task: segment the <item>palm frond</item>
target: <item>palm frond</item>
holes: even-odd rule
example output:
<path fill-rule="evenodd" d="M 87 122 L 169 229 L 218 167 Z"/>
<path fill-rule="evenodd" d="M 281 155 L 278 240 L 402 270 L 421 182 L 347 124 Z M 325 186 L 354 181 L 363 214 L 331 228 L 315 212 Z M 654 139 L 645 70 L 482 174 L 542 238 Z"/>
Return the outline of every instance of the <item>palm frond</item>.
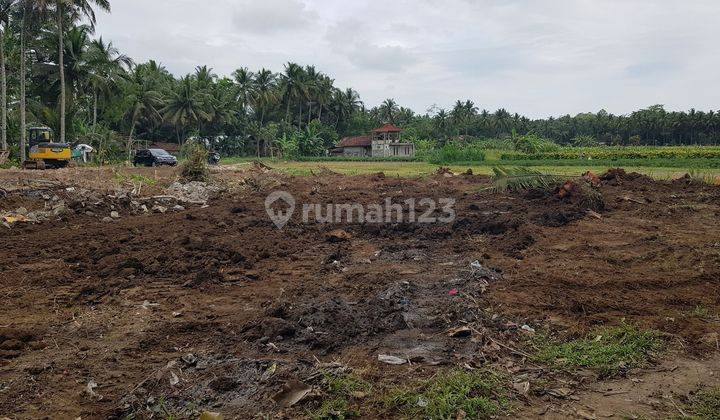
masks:
<path fill-rule="evenodd" d="M 500 192 L 524 190 L 532 188 L 549 189 L 554 188 L 565 180 L 561 175 L 547 174 L 541 172 L 533 169 L 521 167 L 493 167 L 493 176 L 492 174 L 493 185 L 491 189 L 496 192 Z"/>

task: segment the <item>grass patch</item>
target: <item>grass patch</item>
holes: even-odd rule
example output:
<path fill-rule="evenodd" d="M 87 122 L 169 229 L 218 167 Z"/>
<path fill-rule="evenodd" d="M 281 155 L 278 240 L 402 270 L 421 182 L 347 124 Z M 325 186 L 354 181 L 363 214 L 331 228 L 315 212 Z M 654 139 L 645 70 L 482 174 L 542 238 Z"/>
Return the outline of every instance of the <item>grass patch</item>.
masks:
<path fill-rule="evenodd" d="M 419 418 L 442 419 L 455 418 L 461 410 L 471 419 L 483 419 L 495 416 L 508 409 L 509 404 L 503 395 L 501 380 L 496 374 L 485 371 L 468 371 L 460 369 L 454 369 L 446 372 L 441 373 L 426 381 L 400 388 L 390 392 L 385 402 L 387 408 L 400 411 L 411 418 Z"/>
<path fill-rule="evenodd" d="M 133 184 L 140 184 L 149 186 L 153 186 L 158 182 L 153 179 L 144 176 L 140 174 L 127 174 L 117 171 L 115 171 L 113 176 L 116 182 L 121 183 L 129 182 Z"/>
<path fill-rule="evenodd" d="M 650 330 L 640 330 L 628 325 L 624 325 L 620 327 L 602 329 L 590 335 L 585 338 L 558 344 L 545 342 L 540 344 L 540 351 L 537 357 L 539 361 L 562 367 L 575 368 L 589 368 L 597 371 L 603 377 L 616 375 L 623 369 L 643 365 L 647 360 L 650 353 L 661 350 L 662 343 L 658 332 Z"/>
<path fill-rule="evenodd" d="M 700 318 L 708 318 L 712 317 L 713 314 L 711 313 L 710 309 L 705 306 L 701 305 L 697 305 L 691 312 L 691 316 L 694 316 Z"/>
<path fill-rule="evenodd" d="M 657 179 L 669 179 L 682 176 L 693 168 L 693 162 L 672 162 L 676 164 L 668 166 L 671 162 L 655 162 L 651 165 L 641 166 L 642 162 L 635 160 L 625 162 L 576 161 L 571 162 L 563 161 L 523 161 L 501 162 L 490 160 L 492 151 L 486 151 L 489 159 L 482 163 L 474 162 L 455 162 L 448 165 L 453 172 L 460 173 L 464 172 L 469 168 L 477 175 L 492 175 L 492 167 L 497 165 L 510 163 L 514 166 L 527 166 L 544 173 L 550 173 L 560 175 L 579 176 L 587 170 L 600 174 L 611 168 L 622 167 L 629 172 L 639 172 Z M 378 161 L 290 161 L 264 158 L 260 160 L 275 168 L 293 175 L 310 175 L 312 170 L 316 173 L 323 167 L 342 174 L 353 175 L 383 172 L 388 176 L 409 178 L 425 176 L 434 174 L 440 166 L 424 162 Z M 720 169 L 704 168 L 695 168 L 695 174 L 715 178 L 720 176 Z M 250 158 L 224 158 L 221 164 L 244 164 L 255 160 Z"/>
<path fill-rule="evenodd" d="M 343 419 L 357 417 L 361 416 L 360 406 L 353 401 L 363 398 L 371 392 L 372 385 L 353 373 L 341 373 L 323 372 L 321 385 L 327 396 L 317 408 L 311 410 L 307 413 L 310 418 L 317 419 Z"/>
<path fill-rule="evenodd" d="M 716 388 L 716 389 L 699 392 L 690 398 L 688 410 L 694 419 L 713 420 L 720 420 L 720 388 Z"/>

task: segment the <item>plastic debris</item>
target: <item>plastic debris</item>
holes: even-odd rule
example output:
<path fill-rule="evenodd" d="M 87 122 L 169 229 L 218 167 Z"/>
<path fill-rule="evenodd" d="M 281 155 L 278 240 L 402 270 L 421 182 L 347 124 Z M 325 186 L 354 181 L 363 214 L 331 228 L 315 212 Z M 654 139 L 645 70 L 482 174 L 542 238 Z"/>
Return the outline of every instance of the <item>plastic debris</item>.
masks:
<path fill-rule="evenodd" d="M 451 337 L 458 338 L 468 337 L 468 336 L 472 335 L 472 331 L 469 327 L 463 326 L 454 328 L 448 330 L 447 334 Z"/>
<path fill-rule="evenodd" d="M 388 364 L 395 365 L 400 365 L 408 363 L 408 359 L 402 358 L 396 356 L 379 354 L 378 357 L 378 361 Z"/>
<path fill-rule="evenodd" d="M 291 380 L 284 385 L 282 390 L 273 396 L 272 399 L 279 405 L 283 407 L 290 407 L 298 403 L 306 397 L 312 390 L 311 386 L 296 380 Z"/>

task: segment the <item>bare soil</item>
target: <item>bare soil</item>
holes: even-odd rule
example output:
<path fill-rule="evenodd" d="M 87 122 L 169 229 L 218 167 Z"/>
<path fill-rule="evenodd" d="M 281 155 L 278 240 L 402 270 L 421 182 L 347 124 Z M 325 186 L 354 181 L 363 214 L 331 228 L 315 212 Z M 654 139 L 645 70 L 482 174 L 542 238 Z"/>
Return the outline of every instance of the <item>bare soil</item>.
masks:
<path fill-rule="evenodd" d="M 720 188 L 687 180 L 659 181 L 621 171 L 606 173 L 599 188 L 603 204 L 596 214 L 588 211 L 585 201 L 572 196 L 561 199 L 545 191 L 499 194 L 488 191 L 488 177 L 441 174 L 421 179 L 402 179 L 376 175 L 346 176 L 327 171 L 298 178 L 257 166 L 244 170 L 215 171 L 216 191 L 206 205 L 190 203 L 164 213 L 138 210 L 139 202 L 152 207 L 178 177 L 174 169 L 120 170 L 70 169 L 44 172 L 0 171 L 0 212 L 47 209 L 53 202 L 64 201 L 68 210 L 47 221 L 0 227 L 0 415 L 12 418 L 55 418 L 192 417 L 205 410 L 221 412 L 228 418 L 246 418 L 259 414 L 282 417 L 301 417 L 320 397 L 314 394 L 291 408 L 280 407 L 271 399 L 289 380 L 312 382 L 319 367 L 335 362 L 354 369 L 378 388 L 426 377 L 449 366 L 492 367 L 507 375 L 507 383 L 529 380 L 531 392 L 514 396 L 515 417 L 566 417 L 680 414 L 667 396 L 680 396 L 718 382 L 720 290 Z M 570 339 L 584 335 L 593 328 L 624 323 L 662 331 L 667 350 L 652 366 L 609 381 L 582 372 L 558 373 L 529 359 L 526 326 Z M 289 191 L 299 203 L 343 203 L 384 204 L 386 197 L 400 203 L 409 198 L 455 198 L 456 220 L 448 224 L 303 224 L 298 212 L 281 231 L 269 220 L 263 203 L 268 193 L 275 190 Z M 364 416 L 392 418 L 400 414 L 359 399 Z M 394 355 L 411 361 L 396 367 L 378 361 L 378 354 Z M 469 325 L 471 337 L 450 337 L 447 330 Z M 139 186 L 125 175 L 141 174 L 154 184 Z M 572 394 L 559 397 L 548 390 L 561 386 L 571 388 Z M 469 267 L 477 259 L 484 269 L 479 272 Z M 114 210 L 120 217 L 106 220 Z"/>

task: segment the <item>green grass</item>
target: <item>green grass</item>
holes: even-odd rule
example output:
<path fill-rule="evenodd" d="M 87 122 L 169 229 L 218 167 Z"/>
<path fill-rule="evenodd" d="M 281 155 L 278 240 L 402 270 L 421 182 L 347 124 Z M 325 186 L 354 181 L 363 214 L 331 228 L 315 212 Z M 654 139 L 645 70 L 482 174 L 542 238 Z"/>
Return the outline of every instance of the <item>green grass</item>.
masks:
<path fill-rule="evenodd" d="M 696 317 L 703 318 L 710 318 L 712 314 L 711 313 L 710 309 L 702 305 L 698 305 L 691 311 L 691 315 Z"/>
<path fill-rule="evenodd" d="M 434 174 L 440 166 L 448 166 L 453 172 L 461 173 L 470 168 L 474 174 L 491 175 L 493 166 L 497 166 L 502 162 L 488 161 L 480 164 L 476 163 L 455 163 L 448 165 L 437 165 L 424 162 L 370 161 L 288 161 L 269 159 L 262 159 L 263 162 L 270 166 L 294 175 L 310 175 L 312 171 L 316 173 L 322 168 L 326 168 L 336 172 L 348 175 L 356 175 L 383 172 L 388 176 L 399 177 L 421 177 Z M 545 173 L 561 175 L 577 176 L 589 170 L 599 174 L 616 167 L 621 166 L 628 172 L 639 172 L 657 179 L 670 179 L 682 176 L 690 171 L 709 180 L 720 176 L 720 169 L 707 168 L 671 167 L 607 165 L 598 165 L 596 161 L 583 161 L 583 165 L 547 165 L 547 161 L 536 161 L 532 162 L 514 161 L 512 166 L 525 166 Z M 241 158 L 223 159 L 222 165 L 237 165 L 241 167 L 255 159 Z"/>
<path fill-rule="evenodd" d="M 701 391 L 690 398 L 688 410 L 693 419 L 701 420 L 720 420 L 720 387 L 712 390 Z"/>
<path fill-rule="evenodd" d="M 458 369 L 454 369 L 443 373 L 440 373 L 431 379 L 402 387 L 390 392 L 385 401 L 386 407 L 392 410 L 397 410 L 411 418 L 446 419 L 455 418 L 461 409 L 469 419 L 484 419 L 493 417 L 507 410 L 509 406 L 507 401 L 503 396 L 501 380 L 496 374 L 485 371 L 469 371 Z"/>
<path fill-rule="evenodd" d="M 308 412 L 308 417 L 315 419 L 343 419 L 361 416 L 359 405 L 353 404 L 353 400 L 364 394 L 369 394 L 373 386 L 353 373 L 336 374 L 324 371 L 321 384 L 326 396 L 318 407 Z"/>
<path fill-rule="evenodd" d="M 659 351 L 663 345 L 658 332 L 649 330 L 640 330 L 627 324 L 623 326 L 599 330 L 584 338 L 563 343 L 540 342 L 540 350 L 537 356 L 538 361 L 551 364 L 563 368 L 589 368 L 594 370 L 604 377 L 616 375 L 621 369 L 641 366 L 646 363 L 651 353 Z"/>
<path fill-rule="evenodd" d="M 662 158 L 673 159 L 696 158 L 707 158 L 716 159 L 720 158 L 720 147 L 716 146 L 607 146 L 585 147 L 558 147 L 552 150 L 540 151 L 536 153 L 523 153 L 516 151 L 503 153 L 501 159 L 505 160 L 530 159 L 581 159 L 585 158 L 600 159 L 647 159 Z"/>
<path fill-rule="evenodd" d="M 130 182 L 134 184 L 141 184 L 149 186 L 153 186 L 158 182 L 140 174 L 126 174 L 120 171 L 116 171 L 113 176 L 116 182 L 122 183 L 126 182 Z"/>

